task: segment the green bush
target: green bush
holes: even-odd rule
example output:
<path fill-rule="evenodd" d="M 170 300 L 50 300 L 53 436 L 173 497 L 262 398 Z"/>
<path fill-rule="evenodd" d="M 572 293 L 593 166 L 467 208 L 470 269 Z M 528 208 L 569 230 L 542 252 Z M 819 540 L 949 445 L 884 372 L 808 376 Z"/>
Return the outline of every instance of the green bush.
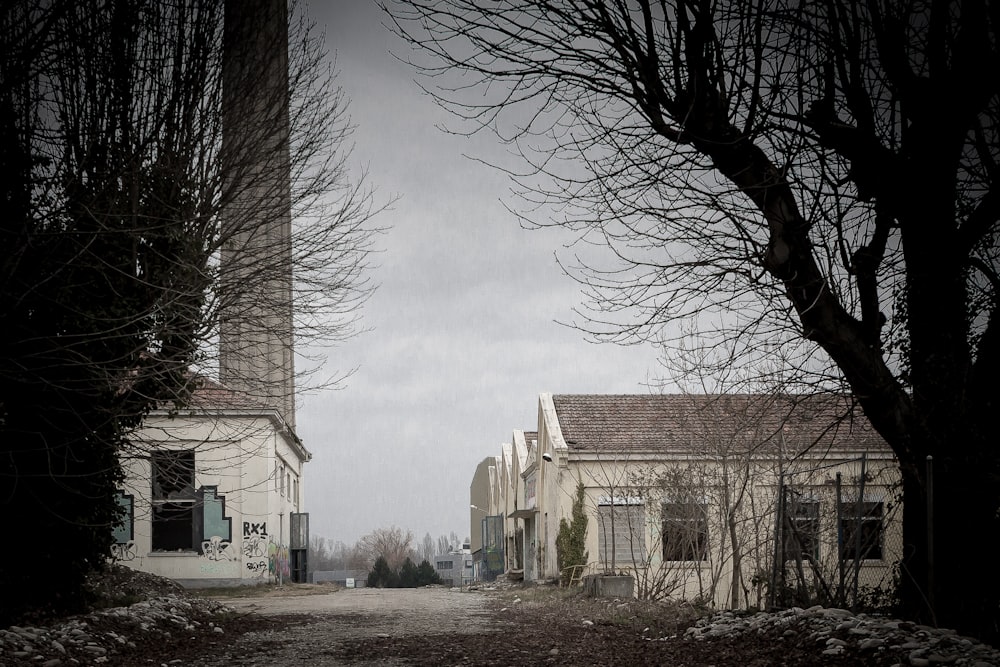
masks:
<path fill-rule="evenodd" d="M 391 569 L 384 557 L 380 556 L 376 560 L 368 576 L 367 587 L 388 588 L 412 588 L 441 583 L 441 578 L 426 559 L 421 562 L 419 566 L 415 565 L 408 556 L 404 562 L 398 572 Z"/>
<path fill-rule="evenodd" d="M 425 558 L 417 568 L 417 587 L 441 583 L 441 578 L 430 563 Z"/>
<path fill-rule="evenodd" d="M 383 556 L 379 556 L 376 560 L 369 574 L 367 583 L 368 587 L 385 588 L 390 588 L 399 587 L 399 577 L 397 573 L 391 569 L 386 560 Z"/>
<path fill-rule="evenodd" d="M 565 518 L 560 518 L 560 525 L 556 540 L 557 565 L 560 571 L 560 581 L 563 586 L 568 585 L 571 574 L 570 566 L 587 564 L 588 554 L 585 550 L 586 536 L 588 524 L 588 518 L 584 508 L 585 488 L 582 481 L 577 484 L 576 495 L 572 508 L 572 520 L 568 523 Z"/>
<path fill-rule="evenodd" d="M 418 572 L 417 567 L 408 556 L 399 570 L 399 587 L 410 588 L 418 587 Z"/>

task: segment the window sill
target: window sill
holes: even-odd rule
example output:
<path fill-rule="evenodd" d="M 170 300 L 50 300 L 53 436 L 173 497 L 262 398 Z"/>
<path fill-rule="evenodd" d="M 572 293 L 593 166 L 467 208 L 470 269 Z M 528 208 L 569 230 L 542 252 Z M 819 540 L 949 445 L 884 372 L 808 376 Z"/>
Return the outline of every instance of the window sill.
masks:
<path fill-rule="evenodd" d="M 147 554 L 148 557 L 197 557 L 201 555 L 196 551 L 154 551 Z"/>
<path fill-rule="evenodd" d="M 687 567 L 696 566 L 701 567 L 708 564 L 707 560 L 663 560 L 662 563 L 665 567 Z"/>

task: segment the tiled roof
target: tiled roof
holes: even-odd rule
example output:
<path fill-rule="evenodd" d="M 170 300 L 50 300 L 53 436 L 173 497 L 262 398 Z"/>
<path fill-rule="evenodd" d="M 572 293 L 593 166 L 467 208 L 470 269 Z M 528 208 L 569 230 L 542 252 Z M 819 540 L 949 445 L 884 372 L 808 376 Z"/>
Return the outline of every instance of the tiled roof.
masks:
<path fill-rule="evenodd" d="M 746 447 L 775 449 L 780 446 L 787 455 L 813 447 L 826 450 L 886 450 L 887 445 L 848 397 L 833 395 L 708 395 L 666 394 L 662 395 L 553 395 L 552 399 L 564 440 L 570 451 L 697 452 L 717 449 L 721 443 L 741 444 Z"/>
<path fill-rule="evenodd" d="M 225 409 L 262 410 L 267 408 L 263 402 L 245 393 L 235 391 L 215 381 L 200 375 L 194 380 L 197 384 L 185 408 L 192 409 L 214 410 Z"/>

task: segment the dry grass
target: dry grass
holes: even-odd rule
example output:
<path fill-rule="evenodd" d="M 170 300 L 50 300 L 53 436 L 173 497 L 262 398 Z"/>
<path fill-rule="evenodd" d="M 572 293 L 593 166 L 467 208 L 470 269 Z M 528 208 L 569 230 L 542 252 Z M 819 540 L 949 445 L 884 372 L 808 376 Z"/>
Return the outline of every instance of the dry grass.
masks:
<path fill-rule="evenodd" d="M 571 620 L 576 623 L 586 620 L 601 624 L 617 626 L 648 637 L 664 637 L 679 634 L 696 620 L 705 614 L 706 610 L 686 602 L 607 598 L 595 598 L 584 595 L 582 587 L 564 588 L 551 585 L 541 585 L 507 589 L 501 591 L 495 604 L 529 614 L 543 616 L 554 622 L 558 619 Z"/>

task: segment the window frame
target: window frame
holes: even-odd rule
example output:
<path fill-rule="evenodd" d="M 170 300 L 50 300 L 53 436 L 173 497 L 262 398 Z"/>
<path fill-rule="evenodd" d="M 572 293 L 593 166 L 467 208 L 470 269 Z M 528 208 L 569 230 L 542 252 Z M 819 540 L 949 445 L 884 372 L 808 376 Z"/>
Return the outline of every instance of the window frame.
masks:
<path fill-rule="evenodd" d="M 198 499 L 196 492 L 196 456 L 193 449 L 164 449 L 150 452 L 151 551 L 157 553 L 199 552 L 200 515 L 197 511 Z"/>
<path fill-rule="evenodd" d="M 631 498 L 611 501 L 602 498 L 599 502 L 597 515 L 598 531 L 598 561 L 601 566 L 617 568 L 645 564 L 648 557 L 646 541 L 646 511 L 645 503 L 638 499 Z M 610 547 L 614 552 L 609 551 L 608 530 L 612 530 Z M 614 526 L 611 525 L 611 515 L 614 514 Z M 639 553 L 635 554 L 637 541 Z"/>
<path fill-rule="evenodd" d="M 840 540 L 840 556 L 842 561 L 883 561 L 885 557 L 885 503 L 880 499 L 858 501 L 841 500 L 838 515 L 838 528 Z M 855 530 L 860 527 L 861 551 L 856 553 L 856 535 Z M 870 530 L 874 540 L 865 539 Z M 857 511 L 858 505 L 862 505 L 862 514 Z M 845 507 L 851 509 L 845 512 Z"/>
<path fill-rule="evenodd" d="M 661 556 L 664 562 L 690 562 L 701 563 L 708 560 L 709 542 L 708 503 L 703 501 L 675 501 L 666 499 L 661 502 Z M 679 516 L 671 516 L 669 508 L 686 508 Z M 680 543 L 670 539 L 670 535 L 678 535 L 682 538 Z M 675 526 L 672 530 L 669 525 Z"/>
<path fill-rule="evenodd" d="M 800 559 L 819 563 L 821 536 L 821 502 L 819 498 L 787 487 L 783 503 L 782 548 L 784 562 Z"/>

